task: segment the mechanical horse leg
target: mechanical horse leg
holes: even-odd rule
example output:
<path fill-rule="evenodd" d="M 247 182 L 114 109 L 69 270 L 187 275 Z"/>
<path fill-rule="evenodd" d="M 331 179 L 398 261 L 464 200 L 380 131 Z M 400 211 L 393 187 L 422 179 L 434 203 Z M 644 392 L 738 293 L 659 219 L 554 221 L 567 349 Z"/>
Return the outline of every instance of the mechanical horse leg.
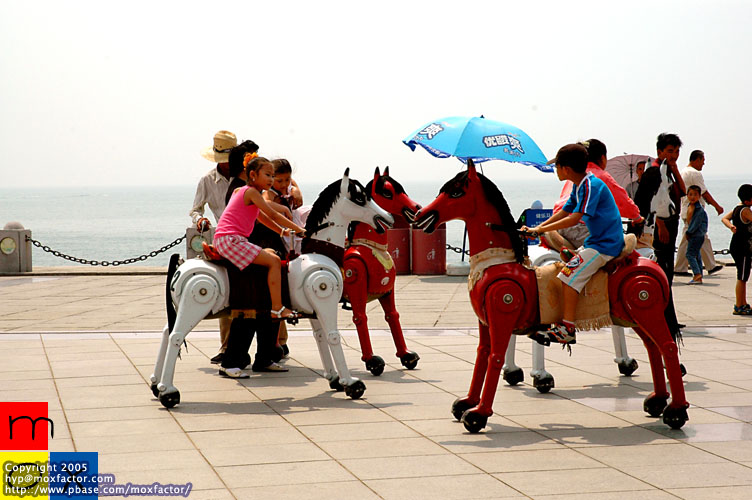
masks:
<path fill-rule="evenodd" d="M 467 430 L 472 433 L 478 432 L 485 427 L 488 418 L 493 412 L 492 408 L 504 360 L 504 355 L 506 351 L 515 326 L 518 322 L 524 299 L 524 293 L 518 284 L 509 280 L 501 280 L 490 285 L 486 292 L 486 307 L 488 323 L 488 336 L 490 340 L 490 354 L 486 362 L 487 368 L 479 405 L 464 412 L 461 420 Z M 471 385 L 471 397 L 473 387 Z"/>
<path fill-rule="evenodd" d="M 168 346 L 170 333 L 168 324 L 167 323 L 163 329 L 161 341 L 159 350 L 153 373 L 150 377 L 151 386 L 151 390 L 155 397 L 159 398 L 159 391 L 157 387 L 162 375 L 162 371 Z"/>
<path fill-rule="evenodd" d="M 161 374 L 161 379 L 157 386 L 160 403 L 167 408 L 171 408 L 180 402 L 180 393 L 173 384 L 175 365 L 181 347 L 187 335 L 202 320 L 209 314 L 219 293 L 219 285 L 212 277 L 205 275 L 195 275 L 187 281 L 181 293 L 174 327 L 169 337 Z"/>
<path fill-rule="evenodd" d="M 509 385 L 514 386 L 520 383 L 524 380 L 524 373 L 521 367 L 517 366 L 515 362 L 516 346 L 516 336 L 511 336 L 505 355 L 504 364 L 502 368 L 502 377 Z"/>
<path fill-rule="evenodd" d="M 318 348 L 324 371 L 323 375 L 330 382 L 330 387 L 338 391 L 342 391 L 344 388 L 339 381 L 339 376 L 334 365 L 329 348 L 326 342 L 326 333 L 319 320 L 311 318 L 310 321 L 317 347 Z"/>
<path fill-rule="evenodd" d="M 479 345 L 477 349 L 476 358 L 470 386 L 467 397 L 456 399 L 452 406 L 452 415 L 460 422 L 463 414 L 468 410 L 474 407 L 479 403 L 488 366 L 489 355 L 491 350 L 490 343 L 490 334 L 488 326 L 479 321 Z"/>
<path fill-rule="evenodd" d="M 366 368 L 376 377 L 384 371 L 385 361 L 379 356 L 374 356 L 370 339 L 366 309 L 368 298 L 368 274 L 366 266 L 358 257 L 348 258 L 345 264 L 346 270 L 345 286 L 348 299 L 352 307 L 353 321 L 356 327 L 362 352 L 361 360 L 365 362 Z"/>
<path fill-rule="evenodd" d="M 629 376 L 639 367 L 638 362 L 633 358 L 629 357 L 627 350 L 626 341 L 624 333 L 624 328 L 620 326 L 614 325 L 611 327 L 615 353 L 614 363 L 617 363 L 619 371 L 622 375 Z"/>
<path fill-rule="evenodd" d="M 533 380 L 533 386 L 541 393 L 548 393 L 551 389 L 555 387 L 555 382 L 554 378 L 545 368 L 545 347 L 536 341 L 532 341 L 532 368 L 530 374 Z"/>
<path fill-rule="evenodd" d="M 365 384 L 357 378 L 351 376 L 350 372 L 347 366 L 341 343 L 341 337 L 337 327 L 337 302 L 334 302 L 329 315 L 320 316 L 317 309 L 317 316 L 321 325 L 318 333 L 317 331 L 317 339 L 321 353 L 323 349 L 330 353 L 339 376 L 339 384 L 342 385 L 347 396 L 353 399 L 357 399 L 361 397 L 365 390 Z M 321 341 L 322 333 L 325 343 Z"/>
<path fill-rule="evenodd" d="M 383 296 L 379 297 L 379 301 L 385 314 L 385 319 L 389 326 L 397 351 L 395 356 L 399 357 L 403 366 L 411 370 L 415 368 L 420 358 L 418 354 L 412 351 L 408 351 L 399 319 L 399 314 L 396 309 L 394 292 L 393 290 Z"/>
<path fill-rule="evenodd" d="M 654 299 L 663 295 L 658 282 L 650 277 L 640 277 L 627 284 L 624 300 L 626 307 L 633 319 L 640 327 L 634 329 L 644 342 L 649 356 L 655 391 L 645 401 L 645 410 L 652 415 L 657 412 L 662 398 L 668 397 L 663 370 L 659 353 L 663 358 L 663 362 L 672 392 L 672 400 L 663 412 L 663 422 L 675 429 L 681 428 L 688 419 L 687 409 L 689 405 L 686 399 L 678 357 L 678 348 L 672 337 L 664 316 L 664 301 Z"/>

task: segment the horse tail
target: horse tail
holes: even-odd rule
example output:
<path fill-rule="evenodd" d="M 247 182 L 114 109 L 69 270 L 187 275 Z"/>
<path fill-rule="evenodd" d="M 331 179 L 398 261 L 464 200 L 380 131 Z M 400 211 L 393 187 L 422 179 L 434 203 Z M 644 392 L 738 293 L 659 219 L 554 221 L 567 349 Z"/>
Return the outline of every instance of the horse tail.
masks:
<path fill-rule="evenodd" d="M 173 278 L 180 263 L 180 254 L 172 254 L 168 266 L 165 291 L 166 293 L 166 307 L 169 333 L 172 333 L 176 320 L 177 314 L 173 304 L 171 292 L 171 283 Z"/>

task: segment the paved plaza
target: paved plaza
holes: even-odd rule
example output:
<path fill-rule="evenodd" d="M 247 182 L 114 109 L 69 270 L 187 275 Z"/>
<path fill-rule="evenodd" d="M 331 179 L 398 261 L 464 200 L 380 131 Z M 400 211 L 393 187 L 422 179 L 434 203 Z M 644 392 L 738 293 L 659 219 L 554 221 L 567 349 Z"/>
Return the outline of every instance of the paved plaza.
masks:
<path fill-rule="evenodd" d="M 556 346 L 547 349 L 547 368 L 557 380 L 555 389 L 542 395 L 529 383 L 531 341 L 518 338 L 517 361 L 526 371 L 526 380 L 518 386 L 499 385 L 492 416 L 481 434 L 469 434 L 450 414 L 451 402 L 468 390 L 478 339 L 464 276 L 398 276 L 397 303 L 409 348 L 422 356 L 416 370 L 402 369 L 377 302 L 368 307 L 374 350 L 388 361 L 384 373 L 376 378 L 364 369 L 350 313 L 342 310 L 339 321 L 349 367 L 368 387 L 362 399 L 354 401 L 329 389 L 309 326 L 303 322 L 291 329 L 289 373 L 255 374 L 243 381 L 223 378 L 209 361 L 218 347 L 217 321 L 203 321 L 189 339 L 176 368 L 175 384 L 181 392 L 181 404 L 168 411 L 150 393 L 149 382 L 165 318 L 163 269 L 131 268 L 128 275 L 77 268 L 37 268 L 33 274 L 0 277 L 0 401 L 47 401 L 56 428 L 50 451 L 98 451 L 100 472 L 114 474 L 119 482 L 193 484 L 189 499 L 452 499 L 457 498 L 612 499 L 747 499 L 752 498 L 752 319 L 732 315 L 735 275 L 732 266 L 707 278 L 703 286 L 687 286 L 688 278 L 677 277 L 673 288 L 680 322 L 686 323 L 681 358 L 689 371 L 685 378 L 690 420 L 677 432 L 643 413 L 642 401 L 653 388 L 645 349 L 632 330 L 627 330 L 628 349 L 641 365 L 632 377 L 620 376 L 615 364 L 610 329 L 579 334 L 571 356 Z"/>

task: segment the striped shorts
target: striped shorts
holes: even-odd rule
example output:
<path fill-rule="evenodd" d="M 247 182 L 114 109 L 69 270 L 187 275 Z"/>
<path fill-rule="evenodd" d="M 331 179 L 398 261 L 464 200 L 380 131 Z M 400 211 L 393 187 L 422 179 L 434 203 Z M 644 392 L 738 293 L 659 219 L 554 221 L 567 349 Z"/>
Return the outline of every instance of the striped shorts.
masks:
<path fill-rule="evenodd" d="M 241 270 L 245 269 L 250 264 L 251 264 L 262 250 L 259 246 L 249 242 L 245 237 L 236 234 L 234 235 L 225 235 L 214 238 L 213 245 L 219 254 L 231 262 Z"/>
<path fill-rule="evenodd" d="M 577 250 L 577 254 L 564 266 L 557 277 L 565 284 L 576 290 L 579 293 L 595 273 L 609 261 L 614 258 L 600 253 L 592 248 L 587 248 L 581 247 Z"/>

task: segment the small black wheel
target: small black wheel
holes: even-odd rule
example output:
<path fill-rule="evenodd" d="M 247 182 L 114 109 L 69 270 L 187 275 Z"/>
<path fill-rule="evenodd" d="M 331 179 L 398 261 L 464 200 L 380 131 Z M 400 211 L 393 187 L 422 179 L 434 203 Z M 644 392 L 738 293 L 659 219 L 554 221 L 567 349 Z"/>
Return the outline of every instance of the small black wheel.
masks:
<path fill-rule="evenodd" d="M 380 356 L 374 355 L 370 359 L 366 361 L 366 369 L 370 371 L 372 375 L 377 376 L 381 375 L 383 373 L 385 366 L 384 360 Z"/>
<path fill-rule="evenodd" d="M 664 396 L 656 396 L 655 394 L 651 394 L 644 400 L 643 407 L 644 411 L 652 417 L 658 418 L 663 412 L 666 408 L 669 397 L 668 395 Z"/>
<path fill-rule="evenodd" d="M 463 423 L 467 431 L 471 433 L 477 433 L 486 426 L 487 421 L 488 417 L 479 414 L 479 413 L 468 410 L 462 416 L 461 422 Z"/>
<path fill-rule="evenodd" d="M 409 370 L 413 370 L 417 365 L 420 357 L 416 352 L 410 351 L 404 355 L 400 359 L 402 364 L 405 368 Z"/>
<path fill-rule="evenodd" d="M 628 359 L 618 363 L 618 368 L 620 373 L 625 376 L 630 376 L 636 371 L 639 366 L 638 361 L 632 358 L 626 358 Z"/>
<path fill-rule="evenodd" d="M 344 391 L 344 386 L 340 383 L 339 378 L 337 375 L 335 378 L 329 381 L 329 384 L 330 388 L 338 392 L 340 392 Z"/>
<path fill-rule="evenodd" d="M 511 386 L 515 386 L 524 381 L 524 373 L 522 368 L 518 368 L 511 370 L 504 369 L 502 375 L 503 379 Z"/>
<path fill-rule="evenodd" d="M 180 395 L 179 391 L 175 391 L 177 392 L 166 394 L 161 394 L 158 396 L 161 404 L 166 408 L 171 408 L 180 403 Z"/>
<path fill-rule="evenodd" d="M 478 405 L 469 403 L 466 398 L 458 398 L 453 402 L 451 411 L 453 416 L 457 421 L 461 421 L 463 414 L 468 410 Z"/>
<path fill-rule="evenodd" d="M 157 383 L 152 383 L 150 389 L 151 387 L 151 391 L 155 398 L 159 398 L 159 391 L 157 387 Z"/>
<path fill-rule="evenodd" d="M 358 399 L 362 396 L 366 389 L 365 385 L 362 381 L 358 380 L 352 384 L 348 386 L 344 387 L 345 394 L 349 397 L 354 400 Z"/>
<path fill-rule="evenodd" d="M 542 376 L 533 376 L 533 386 L 542 394 L 548 393 L 551 389 L 555 387 L 555 380 L 553 376 L 547 373 Z"/>
<path fill-rule="evenodd" d="M 681 376 L 684 377 L 687 373 L 687 371 L 684 365 L 680 363 L 680 368 Z"/>
<path fill-rule="evenodd" d="M 688 416 L 687 409 L 684 407 L 679 408 L 668 406 L 663 412 L 663 422 L 670 427 L 675 430 L 680 429 L 686 422 L 689 418 Z"/>

